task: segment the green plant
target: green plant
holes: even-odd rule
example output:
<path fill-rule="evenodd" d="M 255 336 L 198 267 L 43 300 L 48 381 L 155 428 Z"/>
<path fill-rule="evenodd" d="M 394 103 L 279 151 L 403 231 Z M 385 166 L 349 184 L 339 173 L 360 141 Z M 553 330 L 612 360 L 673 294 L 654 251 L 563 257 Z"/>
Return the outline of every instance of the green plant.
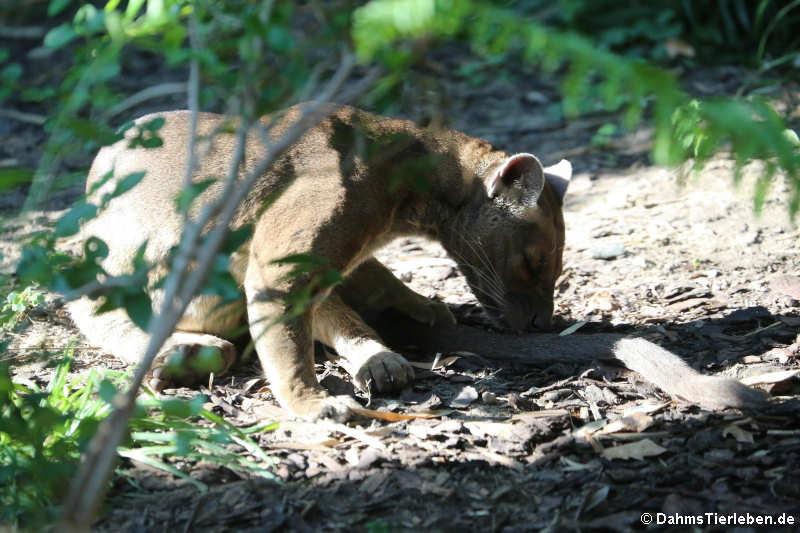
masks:
<path fill-rule="evenodd" d="M 600 147 L 607 146 L 615 136 L 619 134 L 619 128 L 613 123 L 607 123 L 602 125 L 591 139 L 590 142 L 593 146 Z"/>
<path fill-rule="evenodd" d="M 119 372 L 94 369 L 73 378 L 69 374 L 74 348 L 65 351 L 44 390 L 31 380 L 17 380 L 10 374 L 8 365 L 0 365 L 0 523 L 13 524 L 24 529 L 34 530 L 51 522 L 58 512 L 58 505 L 76 470 L 80 456 L 101 420 L 110 413 L 114 396 L 128 376 Z M 274 429 L 276 424 L 262 423 L 246 428 L 236 427 L 204 408 L 205 396 L 199 395 L 191 400 L 146 398 L 141 400 L 131 420 L 127 442 L 117 450 L 120 457 L 161 469 L 186 479 L 203 492 L 206 486 L 170 464 L 170 458 L 178 456 L 189 461 L 208 461 L 240 473 L 273 479 L 269 469 L 273 460 L 250 438 L 253 434 Z M 241 447 L 245 452 L 232 448 L 231 443 Z"/>
<path fill-rule="evenodd" d="M 0 331 L 9 331 L 14 329 L 23 319 L 30 310 L 43 304 L 44 300 L 44 294 L 34 286 L 28 286 L 20 291 L 10 291 L 6 296 L 5 301 L 0 309 Z"/>
<path fill-rule="evenodd" d="M 27 527 L 44 524 L 54 517 L 55 510 L 53 504 L 62 496 L 66 483 L 75 472 L 80 452 L 97 427 L 98 420 L 109 411 L 108 403 L 92 400 L 91 393 L 99 382 L 99 373 L 93 372 L 86 376 L 82 385 L 74 391 L 68 381 L 68 372 L 73 349 L 69 348 L 44 390 L 31 381 L 19 382 L 13 379 L 7 365 L 0 365 L 0 463 L 0 521 Z"/>
<path fill-rule="evenodd" d="M 653 0 L 646 2 L 631 0 L 562 0 L 555 2 L 544 0 L 498 2 L 509 5 L 547 26 L 577 33 L 589 38 L 599 46 L 624 55 L 663 59 L 667 56 L 666 43 L 672 39 L 679 39 L 691 46 L 691 56 L 703 61 L 717 63 L 720 59 L 735 62 L 742 62 L 765 69 L 781 65 L 796 57 L 800 41 L 794 29 L 800 20 L 800 2 L 776 0 L 697 0 L 678 2 L 671 0 Z"/>

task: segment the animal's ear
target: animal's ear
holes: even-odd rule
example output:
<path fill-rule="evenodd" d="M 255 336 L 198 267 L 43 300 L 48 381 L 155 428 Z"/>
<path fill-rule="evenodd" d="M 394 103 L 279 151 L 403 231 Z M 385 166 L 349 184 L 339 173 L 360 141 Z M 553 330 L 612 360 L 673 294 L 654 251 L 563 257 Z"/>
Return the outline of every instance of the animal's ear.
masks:
<path fill-rule="evenodd" d="M 572 176 L 572 164 L 567 160 L 563 159 L 556 164 L 545 168 L 544 169 L 544 175 L 546 180 L 551 186 L 559 198 L 563 201 L 567 189 Z"/>
<path fill-rule="evenodd" d="M 539 160 L 531 154 L 525 153 L 518 153 L 505 160 L 489 179 L 487 186 L 487 193 L 491 199 L 501 194 L 515 200 L 521 199 L 526 203 L 535 203 L 544 187 L 544 175 L 542 166 Z"/>

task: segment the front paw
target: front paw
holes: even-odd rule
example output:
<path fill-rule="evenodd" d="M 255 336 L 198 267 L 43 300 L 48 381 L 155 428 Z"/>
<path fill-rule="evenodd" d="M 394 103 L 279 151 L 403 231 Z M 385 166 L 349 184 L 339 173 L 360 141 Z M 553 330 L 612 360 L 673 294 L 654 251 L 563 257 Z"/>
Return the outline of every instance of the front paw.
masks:
<path fill-rule="evenodd" d="M 412 301 L 405 302 L 396 306 L 399 311 L 416 321 L 431 326 L 451 326 L 456 324 L 456 319 L 446 304 L 440 301 L 424 297 L 420 295 Z"/>
<path fill-rule="evenodd" d="M 364 391 L 380 393 L 398 391 L 404 388 L 414 380 L 414 370 L 404 357 L 394 352 L 384 351 L 375 354 L 366 359 L 353 373 L 355 385 Z"/>

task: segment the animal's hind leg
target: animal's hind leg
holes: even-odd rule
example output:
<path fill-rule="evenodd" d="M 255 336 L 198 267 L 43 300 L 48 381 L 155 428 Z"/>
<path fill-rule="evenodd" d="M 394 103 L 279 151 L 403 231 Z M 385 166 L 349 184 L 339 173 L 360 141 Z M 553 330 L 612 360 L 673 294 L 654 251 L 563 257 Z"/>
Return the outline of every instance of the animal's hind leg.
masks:
<path fill-rule="evenodd" d="M 148 375 L 148 384 L 158 391 L 173 385 L 189 385 L 203 382 L 211 372 L 219 376 L 231 367 L 236 359 L 236 349 L 231 342 L 215 334 L 215 328 L 204 327 L 204 321 L 199 313 L 207 302 L 193 302 L 179 325 L 177 329 L 166 341 L 157 355 Z M 94 313 L 99 305 L 85 297 L 69 304 L 69 309 L 75 323 L 91 343 L 131 364 L 138 364 L 145 352 L 150 337 L 131 321 L 124 310 L 118 309 L 98 315 Z M 215 321 L 204 320 L 219 325 L 225 322 L 217 316 Z M 188 331 L 184 329 L 200 329 L 200 331 Z M 212 312 L 209 318 L 216 318 Z"/>

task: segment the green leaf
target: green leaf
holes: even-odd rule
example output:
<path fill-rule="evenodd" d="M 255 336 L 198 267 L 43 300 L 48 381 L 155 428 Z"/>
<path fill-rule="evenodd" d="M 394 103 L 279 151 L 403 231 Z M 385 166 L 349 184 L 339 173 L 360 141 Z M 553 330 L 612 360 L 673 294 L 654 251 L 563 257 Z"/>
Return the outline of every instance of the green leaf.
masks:
<path fill-rule="evenodd" d="M 331 287 L 340 283 L 343 281 L 343 277 L 339 271 L 335 269 L 327 269 L 320 277 L 320 285 L 325 288 Z"/>
<path fill-rule="evenodd" d="M 219 296 L 223 303 L 233 302 L 241 299 L 242 295 L 240 286 L 229 272 L 226 270 L 221 272 L 217 272 L 211 275 L 201 291 L 201 294 L 209 294 Z M 227 259 L 227 256 L 218 256 L 223 258 Z"/>
<path fill-rule="evenodd" d="M 209 178 L 201 181 L 191 183 L 188 187 L 180 192 L 177 196 L 175 201 L 176 205 L 176 210 L 182 213 L 186 213 L 195 199 L 210 186 L 217 181 L 217 178 Z"/>
<path fill-rule="evenodd" d="M 187 418 L 193 414 L 192 411 L 193 410 L 188 401 L 180 399 L 170 399 L 161 401 L 161 409 L 166 416 L 183 419 Z"/>
<path fill-rule="evenodd" d="M 87 220 L 95 217 L 97 213 L 97 206 L 90 203 L 78 203 L 66 213 L 57 221 L 54 232 L 56 237 L 66 237 L 76 234 L 80 229 L 81 224 Z"/>
<path fill-rule="evenodd" d="M 229 255 L 235 252 L 246 242 L 252 237 L 253 228 L 253 224 L 247 224 L 230 232 L 229 232 L 226 237 L 220 248 L 220 252 Z"/>
<path fill-rule="evenodd" d="M 10 189 L 20 185 L 30 183 L 32 180 L 34 173 L 32 169 L 17 167 L 6 168 L 0 169 L 0 191 Z"/>
<path fill-rule="evenodd" d="M 60 48 L 78 37 L 78 35 L 73 28 L 71 24 L 67 23 L 64 23 L 48 32 L 44 39 L 44 45 L 49 48 L 56 49 Z"/>
<path fill-rule="evenodd" d="M 286 264 L 309 265 L 325 265 L 329 263 L 327 259 L 308 254 L 292 254 L 270 261 L 275 264 Z"/>
<path fill-rule="evenodd" d="M 795 131 L 791 129 L 785 129 L 782 133 L 783 137 L 791 144 L 796 147 L 800 147 L 800 139 Z"/>
<path fill-rule="evenodd" d="M 133 20 L 138 14 L 145 2 L 145 0 L 129 0 L 125 13 L 125 18 L 129 21 Z"/>
<path fill-rule="evenodd" d="M 217 373 L 224 370 L 224 360 L 220 349 L 212 346 L 202 346 L 195 357 L 189 362 L 192 369 L 199 373 Z"/>
<path fill-rule="evenodd" d="M 272 24 L 267 31 L 266 40 L 269 47 L 279 53 L 285 53 L 293 48 L 295 44 L 294 38 L 290 31 L 286 27 Z"/>
<path fill-rule="evenodd" d="M 91 4 L 87 3 L 80 7 L 76 13 L 74 18 L 73 25 L 75 29 L 79 34 L 86 35 L 93 35 L 100 32 L 105 29 L 105 12 L 96 8 Z"/>
<path fill-rule="evenodd" d="M 101 145 L 109 145 L 121 139 L 121 136 L 110 128 L 97 122 L 86 119 L 72 118 L 66 122 L 66 126 L 79 137 L 85 140 L 94 141 Z"/>
<path fill-rule="evenodd" d="M 51 0 L 50 4 L 48 5 L 47 14 L 51 17 L 58 14 L 64 10 L 73 0 Z"/>
<path fill-rule="evenodd" d="M 137 292 L 125 295 L 123 301 L 123 306 L 131 320 L 142 330 L 147 331 L 148 326 L 152 315 L 152 303 L 148 294 L 143 291 L 137 291 Z"/>
<path fill-rule="evenodd" d="M 106 258 L 109 252 L 109 246 L 102 240 L 95 236 L 90 236 L 84 244 L 84 254 L 88 260 L 95 262 L 96 260 Z"/>
<path fill-rule="evenodd" d="M 22 66 L 17 63 L 12 63 L 5 66 L 0 72 L 0 77 L 4 82 L 8 84 L 12 84 L 17 81 L 18 81 L 21 76 L 23 71 Z"/>
<path fill-rule="evenodd" d="M 113 405 L 114 399 L 118 391 L 116 386 L 112 382 L 107 379 L 103 379 L 100 383 L 98 387 L 98 394 L 108 405 Z"/>
<path fill-rule="evenodd" d="M 87 192 L 87 196 L 92 194 L 104 185 L 111 179 L 112 179 L 114 174 L 113 169 L 105 173 L 99 180 L 92 184 Z"/>
<path fill-rule="evenodd" d="M 20 96 L 23 101 L 30 102 L 35 102 L 39 103 L 54 99 L 57 95 L 56 87 L 50 86 L 45 87 L 30 87 L 23 89 Z"/>
<path fill-rule="evenodd" d="M 154 133 L 158 131 L 162 128 L 165 123 L 165 118 L 162 116 L 158 116 L 145 123 L 141 126 L 143 129 Z"/>
<path fill-rule="evenodd" d="M 117 197 L 129 191 L 142 180 L 146 173 L 145 171 L 140 171 L 129 174 L 119 181 L 111 194 L 109 199 Z"/>

